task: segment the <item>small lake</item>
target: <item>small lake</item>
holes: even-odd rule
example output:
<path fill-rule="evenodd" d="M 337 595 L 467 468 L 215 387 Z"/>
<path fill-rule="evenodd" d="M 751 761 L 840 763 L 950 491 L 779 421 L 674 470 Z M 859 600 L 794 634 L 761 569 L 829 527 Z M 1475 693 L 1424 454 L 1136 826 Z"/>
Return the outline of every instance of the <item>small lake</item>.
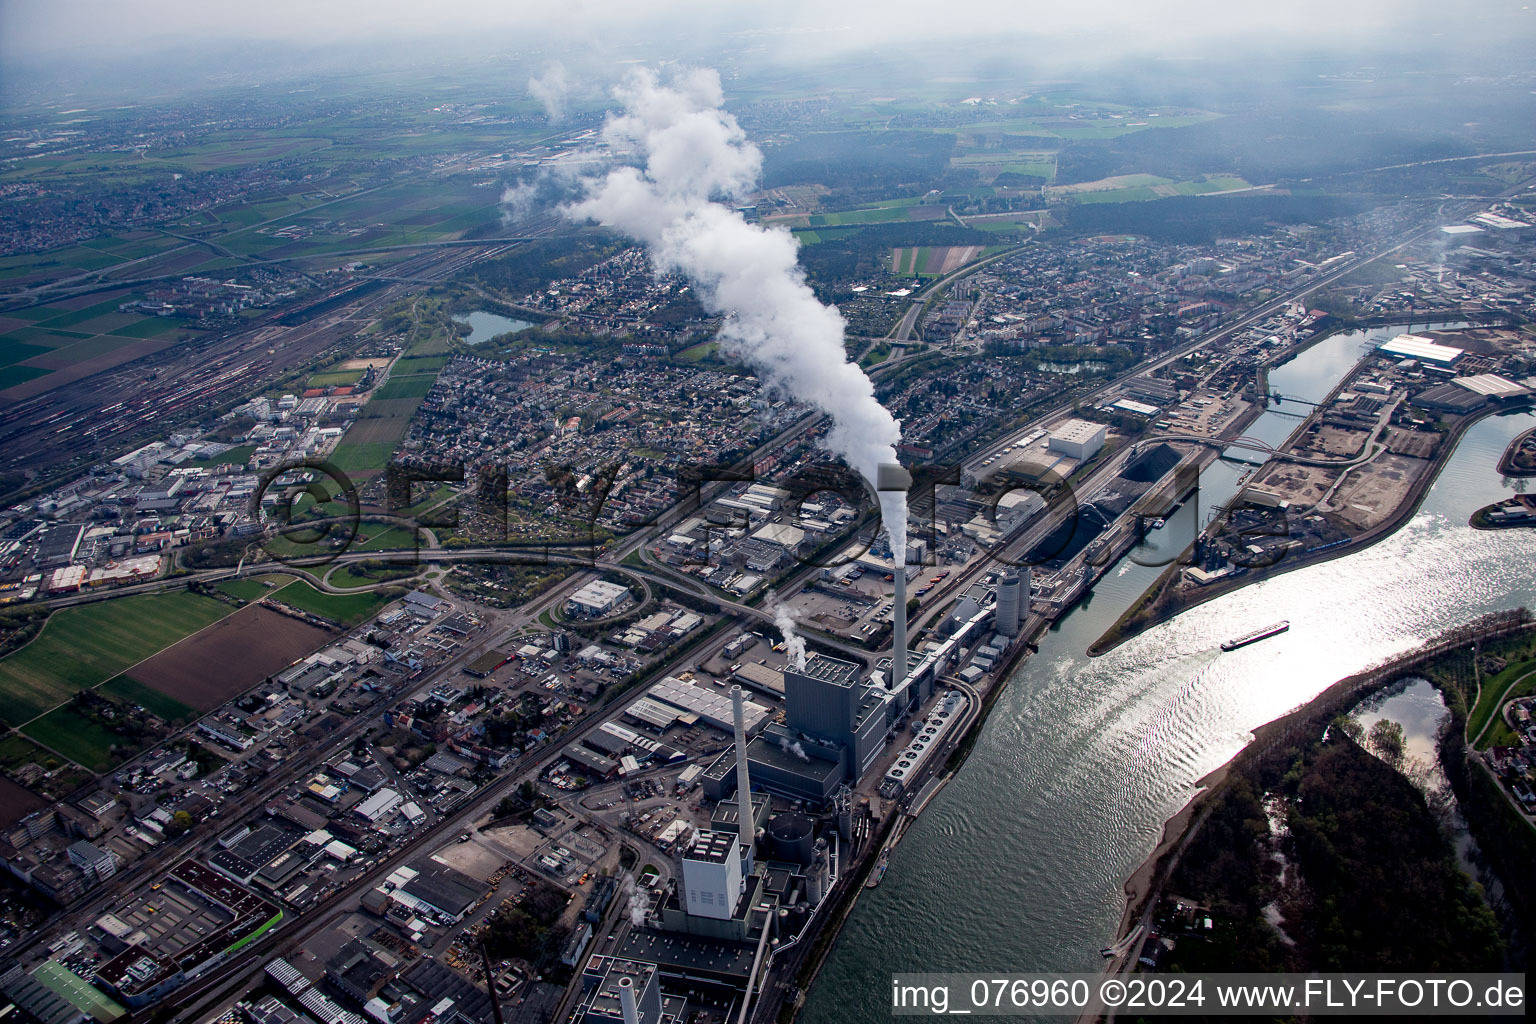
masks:
<path fill-rule="evenodd" d="M 1410 677 L 1363 701 L 1350 714 L 1366 734 L 1377 721 L 1385 719 L 1397 722 L 1403 728 L 1405 757 L 1402 773 L 1420 787 L 1448 834 L 1462 870 L 1485 887 L 1493 899 L 1502 900 L 1502 885 L 1490 869 L 1486 868 L 1479 849 L 1468 828 L 1439 759 L 1438 745 L 1440 733 L 1451 722 L 1451 715 L 1439 691 L 1423 677 Z"/>
<path fill-rule="evenodd" d="M 483 311 L 476 311 L 459 318 L 471 326 L 471 333 L 463 340 L 471 346 L 479 345 L 503 334 L 514 333 L 536 326 L 533 322 L 511 318 Z"/>
<path fill-rule="evenodd" d="M 1394 687 L 1384 696 L 1379 694 L 1358 706 L 1352 714 L 1366 732 L 1379 720 L 1386 719 L 1397 722 L 1403 727 L 1406 755 L 1438 768 L 1438 739 L 1440 730 L 1451 716 L 1439 692 L 1426 680 L 1414 676 L 1401 690 Z"/>

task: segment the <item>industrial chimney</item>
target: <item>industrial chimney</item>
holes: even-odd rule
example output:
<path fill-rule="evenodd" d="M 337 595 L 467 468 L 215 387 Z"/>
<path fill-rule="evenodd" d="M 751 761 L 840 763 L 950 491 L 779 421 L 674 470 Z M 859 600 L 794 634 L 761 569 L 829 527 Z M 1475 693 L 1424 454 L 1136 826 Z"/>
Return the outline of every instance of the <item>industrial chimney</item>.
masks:
<path fill-rule="evenodd" d="M 628 976 L 622 976 L 618 982 L 619 1000 L 624 1024 L 641 1024 L 634 989 L 633 979 Z"/>
<path fill-rule="evenodd" d="M 894 689 L 905 680 L 907 673 L 907 640 L 906 549 L 897 551 L 893 544 L 892 557 L 894 588 L 892 667 L 889 688 Z M 878 467 L 877 490 L 882 492 L 897 491 L 905 493 L 911 488 L 912 477 L 902 466 L 882 464 Z"/>
<path fill-rule="evenodd" d="M 491 1002 L 495 1024 L 504 1024 L 504 1020 L 501 1007 L 494 986 L 495 974 L 493 970 L 487 942 L 488 926 L 480 931 L 480 949 L 482 956 L 485 973 L 486 990 Z"/>
<path fill-rule="evenodd" d="M 753 812 L 747 750 L 747 744 L 742 691 L 740 685 L 732 685 L 731 694 L 736 755 L 738 820 L 740 842 L 746 849 L 749 860 L 755 848 L 755 818 Z"/>

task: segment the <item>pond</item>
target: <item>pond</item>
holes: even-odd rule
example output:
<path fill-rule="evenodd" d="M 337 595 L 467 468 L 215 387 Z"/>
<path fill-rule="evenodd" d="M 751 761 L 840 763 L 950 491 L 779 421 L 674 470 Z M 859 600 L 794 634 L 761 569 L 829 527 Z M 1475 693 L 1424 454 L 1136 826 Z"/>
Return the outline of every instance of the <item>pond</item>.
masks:
<path fill-rule="evenodd" d="M 1350 714 L 1366 734 L 1376 722 L 1387 719 L 1402 726 L 1404 742 L 1403 774 L 1423 790 L 1432 809 L 1436 810 L 1452 843 L 1462 870 L 1483 884 L 1495 898 L 1502 898 L 1502 885 L 1485 865 L 1450 787 L 1439 758 L 1438 744 L 1441 732 L 1451 724 L 1451 715 L 1439 691 L 1423 677 L 1411 677 L 1361 702 Z"/>
<path fill-rule="evenodd" d="M 508 317 L 483 311 L 474 311 L 460 318 L 470 326 L 472 332 L 463 340 L 471 346 L 479 345 L 501 335 L 519 332 L 535 326 L 533 322 Z"/>

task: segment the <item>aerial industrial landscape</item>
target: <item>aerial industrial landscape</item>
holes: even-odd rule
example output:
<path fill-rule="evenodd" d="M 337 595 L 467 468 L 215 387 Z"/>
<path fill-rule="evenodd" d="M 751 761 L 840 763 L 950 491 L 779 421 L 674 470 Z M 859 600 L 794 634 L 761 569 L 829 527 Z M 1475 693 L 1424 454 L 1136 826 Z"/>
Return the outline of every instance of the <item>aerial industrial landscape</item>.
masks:
<path fill-rule="evenodd" d="M 1529 11 L 1489 9 L 1466 24 L 1354 4 L 1330 41 L 1260 19 L 1183 35 L 1159 25 L 1083 50 L 1096 25 L 973 7 L 996 27 L 887 25 L 853 2 L 844 29 L 790 11 L 693 18 L 687 3 L 587 15 L 602 46 L 573 45 L 560 12 L 449 4 L 440 22 L 389 4 L 366 31 L 326 13 L 254 29 L 180 0 L 109 6 L 72 0 L 57 11 L 0 12 L 0 198 L 0 1015 L 28 1024 L 706 1024 L 866 1020 L 955 1009 L 906 974 L 1185 980 L 1207 974 L 1461 974 L 1522 988 L 1536 928 L 1536 499 L 1536 85 Z M 1012 1015 L 1154 1020 L 1164 1005 L 1039 1001 Z"/>

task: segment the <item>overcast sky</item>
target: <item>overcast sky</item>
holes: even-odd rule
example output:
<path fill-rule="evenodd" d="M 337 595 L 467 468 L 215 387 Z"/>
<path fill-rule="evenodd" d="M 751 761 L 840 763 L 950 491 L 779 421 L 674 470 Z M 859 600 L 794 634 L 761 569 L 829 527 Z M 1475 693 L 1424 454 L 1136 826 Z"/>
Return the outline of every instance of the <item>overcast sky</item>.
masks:
<path fill-rule="evenodd" d="M 58 71 L 179 50 L 194 56 L 199 49 L 249 44 L 311 50 L 337 45 L 414 43 L 424 47 L 449 43 L 468 51 L 514 53 L 531 49 L 586 49 L 601 54 L 672 46 L 694 60 L 712 44 L 738 50 L 747 47 L 764 59 L 816 58 L 891 45 L 919 46 L 939 38 L 999 38 L 1020 33 L 1056 41 L 1031 56 L 1092 62 L 1129 53 L 1185 58 L 1221 52 L 1235 39 L 1255 47 L 1311 45 L 1324 49 L 1399 42 L 1421 45 L 1436 38 L 1449 47 L 1533 37 L 1536 22 L 1527 4 L 1513 0 L 1132 0 L 786 0 L 748 4 L 703 0 L 268 0 L 244 5 L 216 0 L 0 0 L 0 61 L 47 62 Z M 645 52 L 636 56 L 666 58 L 666 52 Z"/>
<path fill-rule="evenodd" d="M 268 0 L 249 5 L 213 0 L 0 0 L 5 51 L 109 50 L 211 40 L 266 40 L 311 45 L 333 41 L 469 33 L 483 43 L 487 32 L 529 32 L 575 41 L 592 36 L 623 37 L 638 28 L 657 26 L 714 31 L 755 31 L 798 37 L 797 46 L 855 47 L 891 39 L 1020 31 L 1080 38 L 1138 38 L 1148 47 L 1237 35 L 1311 36 L 1429 30 L 1454 32 L 1485 19 L 1530 15 L 1526 4 L 1507 0 L 1283 0 L 1049 0 L 785 0 L 749 5 L 707 0 Z"/>

